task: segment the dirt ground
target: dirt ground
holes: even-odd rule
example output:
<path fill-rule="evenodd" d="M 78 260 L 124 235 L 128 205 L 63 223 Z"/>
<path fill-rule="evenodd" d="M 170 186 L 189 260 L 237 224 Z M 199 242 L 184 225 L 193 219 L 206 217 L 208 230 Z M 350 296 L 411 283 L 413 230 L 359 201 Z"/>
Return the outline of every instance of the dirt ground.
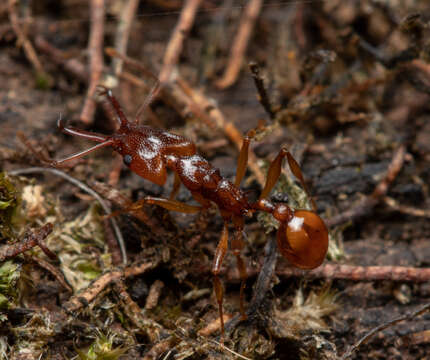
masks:
<path fill-rule="evenodd" d="M 10 0 L 0 3 L 0 271 L 0 359 L 428 359 L 430 355 L 430 199 L 430 4 L 427 0 L 227 1 L 104 0 L 20 1 Z M 255 215 L 245 221 L 246 245 L 242 251 L 248 275 L 245 291 L 246 320 L 239 321 L 240 278 L 232 252 L 226 256 L 219 276 L 224 284 L 225 346 L 221 346 L 218 308 L 213 290 L 212 261 L 224 222 L 215 207 L 196 214 L 181 214 L 148 205 L 132 213 L 120 213 L 108 220 L 103 205 L 118 211 L 147 195 L 169 197 L 175 179 L 171 173 L 163 187 L 139 177 L 122 165 L 123 159 L 109 148 L 101 149 L 55 170 L 42 159 L 61 159 L 95 145 L 88 140 L 60 133 L 57 122 L 100 134 L 112 134 L 117 126 L 104 97 L 94 89 L 97 84 L 111 88 L 129 119 L 133 119 L 155 82 L 151 72 L 159 77 L 163 87 L 142 116 L 145 124 L 188 137 L 222 175 L 233 181 L 243 135 L 255 128 L 258 134 L 252 142 L 249 164 L 242 186 L 251 202 L 259 197 L 270 162 L 284 145 L 301 165 L 307 185 L 331 234 L 327 260 L 319 268 L 309 271 L 293 269 L 277 250 L 275 224 L 269 216 Z M 270 198 L 275 202 L 286 202 L 295 208 L 309 208 L 309 200 L 284 163 L 281 177 Z M 196 205 L 183 185 L 176 199 Z M 117 240 L 120 233 L 125 241 L 126 266 Z M 122 61 L 109 48 L 130 57 Z M 49 250 L 57 256 L 50 260 Z"/>

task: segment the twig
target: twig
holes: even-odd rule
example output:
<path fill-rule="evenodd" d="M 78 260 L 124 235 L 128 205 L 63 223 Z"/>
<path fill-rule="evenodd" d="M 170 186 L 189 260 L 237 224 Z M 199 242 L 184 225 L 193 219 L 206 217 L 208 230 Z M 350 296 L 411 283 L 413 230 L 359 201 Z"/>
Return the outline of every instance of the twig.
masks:
<path fill-rule="evenodd" d="M 29 168 L 21 169 L 10 171 L 9 174 L 16 176 L 38 173 L 50 173 L 60 177 L 68 181 L 78 187 L 92 196 L 98 201 L 107 215 L 112 214 L 109 205 L 101 198 L 99 194 L 82 182 L 74 178 L 62 171 L 57 169 L 38 167 L 31 167 Z M 121 253 L 124 265 L 127 263 L 127 257 L 124 240 L 118 225 L 115 219 L 111 218 L 110 220 L 116 236 Z"/>
<path fill-rule="evenodd" d="M 219 330 L 221 326 L 221 321 L 220 317 L 218 317 L 212 321 L 203 328 L 198 331 L 198 334 L 202 336 L 207 337 L 213 333 Z M 232 315 L 230 314 L 223 313 L 223 321 L 225 324 L 231 320 L 232 320 Z M 236 321 L 237 319 L 236 325 L 237 323 L 239 318 L 237 317 Z"/>
<path fill-rule="evenodd" d="M 195 16 L 202 0 L 187 0 L 182 10 L 177 24 L 172 34 L 166 49 L 161 70 L 159 74 L 159 80 L 161 84 L 169 82 L 174 67 L 177 63 L 180 55 L 182 51 L 183 43 L 189 32 L 194 22 Z"/>
<path fill-rule="evenodd" d="M 166 49 L 161 70 L 158 77 L 155 78 L 157 82 L 155 87 L 153 87 L 144 102 L 137 111 L 135 123 L 139 123 L 142 114 L 150 104 L 158 95 L 163 88 L 170 82 L 173 69 L 177 63 L 180 55 L 182 51 L 183 43 L 191 28 L 194 22 L 195 15 L 202 0 L 187 0 L 181 12 L 181 14 L 177 24 L 174 29 Z"/>
<path fill-rule="evenodd" d="M 120 53 L 126 54 L 129 37 L 131 28 L 135 15 L 139 0 L 126 0 L 121 10 L 114 41 L 115 45 L 115 49 Z M 113 73 L 117 76 L 122 72 L 122 67 L 123 63 L 122 59 L 114 58 L 112 64 Z"/>
<path fill-rule="evenodd" d="M 28 59 L 31 63 L 38 74 L 46 74 L 41 63 L 33 46 L 30 41 L 22 30 L 22 24 L 20 24 L 17 13 L 16 12 L 16 8 L 17 0 L 9 0 L 8 3 L 9 19 L 13 29 L 18 39 L 18 42 L 21 44 Z"/>
<path fill-rule="evenodd" d="M 103 62 L 103 48 L 104 26 L 104 16 L 105 0 L 91 0 L 91 26 L 88 47 L 89 58 L 90 78 L 87 94 L 81 114 L 80 118 L 84 123 L 88 124 L 92 123 L 94 114 L 96 109 L 96 103 L 94 96 L 97 85 L 99 85 L 104 65 Z"/>
<path fill-rule="evenodd" d="M 250 70 L 256 86 L 258 93 L 258 99 L 261 104 L 265 110 L 272 120 L 275 118 L 275 114 L 270 103 L 270 102 L 264 83 L 263 79 L 260 74 L 260 69 L 257 63 L 255 62 L 250 62 L 249 65 Z"/>
<path fill-rule="evenodd" d="M 105 238 L 105 240 L 111 254 L 111 260 L 113 265 L 115 266 L 119 265 L 122 261 L 122 255 L 119 247 L 118 246 L 118 242 L 114 234 L 110 225 L 109 219 L 104 218 L 102 219 Z"/>
<path fill-rule="evenodd" d="M 83 63 L 76 59 L 67 59 L 65 52 L 57 48 L 51 44 L 44 38 L 38 34 L 35 39 L 35 45 L 38 50 L 47 55 L 51 61 L 58 65 L 60 65 L 69 73 L 78 79 L 81 83 L 88 83 L 88 73 L 86 68 Z"/>
<path fill-rule="evenodd" d="M 143 360 L 151 360 L 160 359 L 161 354 L 162 354 L 168 351 L 174 344 L 174 340 L 170 337 L 166 339 L 161 341 L 153 346 L 145 355 L 142 359 Z"/>
<path fill-rule="evenodd" d="M 380 325 L 376 327 L 370 331 L 352 346 L 348 350 L 342 357 L 341 359 L 344 360 L 352 356 L 352 355 L 361 345 L 369 340 L 373 336 L 377 333 L 395 325 L 403 321 L 408 320 L 410 321 L 416 317 L 421 315 L 430 310 L 430 304 L 428 304 L 411 313 L 401 316 L 386 323 Z"/>
<path fill-rule="evenodd" d="M 35 263 L 52 274 L 56 279 L 68 292 L 73 293 L 73 289 L 68 283 L 62 272 L 54 266 L 43 259 L 35 256 L 26 256 L 26 258 L 27 258 Z"/>
<path fill-rule="evenodd" d="M 357 281 L 372 281 L 381 280 L 409 282 L 426 282 L 430 280 L 430 268 L 422 268 L 395 266 L 364 266 L 342 265 L 326 263 L 313 270 L 302 270 L 290 267 L 283 266 L 276 270 L 276 274 L 281 277 L 301 277 L 335 279 L 343 279 Z"/>
<path fill-rule="evenodd" d="M 160 280 L 155 280 L 153 284 L 151 286 L 145 303 L 145 307 L 143 307 L 147 310 L 150 310 L 156 307 L 162 290 L 164 286 L 164 283 Z"/>
<path fill-rule="evenodd" d="M 79 310 L 81 307 L 86 306 L 95 299 L 97 295 L 113 282 L 123 277 L 127 278 L 127 277 L 139 275 L 155 267 L 158 263 L 158 261 L 151 261 L 149 262 L 135 265 L 122 269 L 115 269 L 105 273 L 100 276 L 85 289 L 80 292 L 67 301 L 63 306 L 66 311 L 71 312 Z"/>
<path fill-rule="evenodd" d="M 430 218 L 430 210 L 416 208 L 399 204 L 395 199 L 386 196 L 382 198 L 383 203 L 393 210 L 409 215 L 419 217 L 423 217 Z"/>
<path fill-rule="evenodd" d="M 121 277 L 113 280 L 113 284 L 123 309 L 125 313 L 135 326 L 144 331 L 152 343 L 159 341 L 161 337 L 165 337 L 169 334 L 163 329 L 163 327 L 151 319 L 147 317 L 143 316 L 140 307 L 132 299 L 127 291 L 126 287 L 124 283 L 125 278 Z M 163 331 L 163 334 L 160 333 Z"/>
<path fill-rule="evenodd" d="M 25 234 L 23 239 L 13 244 L 8 245 L 4 245 L 0 247 L 0 262 L 2 262 L 15 257 L 20 254 L 38 245 L 46 255 L 52 259 L 57 259 L 57 256 L 53 253 L 43 244 L 43 240 L 52 232 L 53 226 L 50 222 L 45 225 Z"/>
<path fill-rule="evenodd" d="M 361 217 L 369 214 L 371 210 L 381 201 L 386 194 L 390 185 L 392 183 L 403 166 L 406 150 L 404 145 L 401 145 L 395 152 L 388 168 L 387 173 L 383 180 L 377 185 L 372 194 L 368 196 L 357 205 L 351 209 L 346 211 L 341 214 L 326 220 L 326 225 L 329 227 L 333 227 L 342 224 L 346 222 L 355 220 Z"/>
<path fill-rule="evenodd" d="M 229 60 L 227 66 L 223 75 L 215 84 L 218 88 L 223 89 L 228 87 L 235 83 L 241 68 L 243 61 L 244 55 L 246 51 L 253 27 L 261 9 L 263 1 L 261 0 L 250 0 L 247 5 L 243 15 L 242 16 L 238 32 L 232 44 Z"/>

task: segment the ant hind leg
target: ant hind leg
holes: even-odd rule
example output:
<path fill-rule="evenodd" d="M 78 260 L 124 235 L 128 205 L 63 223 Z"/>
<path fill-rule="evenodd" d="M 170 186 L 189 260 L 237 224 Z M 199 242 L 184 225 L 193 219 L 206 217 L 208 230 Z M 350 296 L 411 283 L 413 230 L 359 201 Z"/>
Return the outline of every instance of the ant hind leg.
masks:
<path fill-rule="evenodd" d="M 225 221 L 220 239 L 217 246 L 213 263 L 212 269 L 214 289 L 216 298 L 218 305 L 221 330 L 221 342 L 223 342 L 224 336 L 223 299 L 224 293 L 223 285 L 221 281 L 218 276 L 222 265 L 223 260 L 227 252 L 228 248 L 228 231 L 227 222 Z"/>
<path fill-rule="evenodd" d="M 245 312 L 244 299 L 245 294 L 244 292 L 246 284 L 247 277 L 247 273 L 245 263 L 243 259 L 240 254 L 245 245 L 243 238 L 243 231 L 244 221 L 243 217 L 233 216 L 233 222 L 235 227 L 235 231 L 234 236 L 231 242 L 231 247 L 232 251 L 236 258 L 237 263 L 237 267 L 240 275 L 241 280 L 240 293 L 240 311 L 242 320 L 246 320 L 247 316 Z"/>

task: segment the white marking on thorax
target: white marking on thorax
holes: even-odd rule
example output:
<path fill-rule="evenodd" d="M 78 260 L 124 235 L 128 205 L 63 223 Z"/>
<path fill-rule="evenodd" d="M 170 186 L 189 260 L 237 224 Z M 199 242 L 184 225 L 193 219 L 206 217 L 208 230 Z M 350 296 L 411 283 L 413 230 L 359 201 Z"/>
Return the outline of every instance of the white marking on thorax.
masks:
<path fill-rule="evenodd" d="M 138 150 L 138 152 L 139 156 L 147 160 L 151 160 L 158 156 L 160 153 L 160 149 L 162 145 L 162 143 L 160 139 L 156 137 L 152 136 L 150 136 L 142 143 Z"/>
<path fill-rule="evenodd" d="M 195 176 L 196 173 L 198 169 L 198 163 L 200 159 L 196 156 L 192 156 L 192 157 L 182 159 L 183 169 L 184 175 L 188 178 L 194 180 L 192 181 L 196 181 Z"/>

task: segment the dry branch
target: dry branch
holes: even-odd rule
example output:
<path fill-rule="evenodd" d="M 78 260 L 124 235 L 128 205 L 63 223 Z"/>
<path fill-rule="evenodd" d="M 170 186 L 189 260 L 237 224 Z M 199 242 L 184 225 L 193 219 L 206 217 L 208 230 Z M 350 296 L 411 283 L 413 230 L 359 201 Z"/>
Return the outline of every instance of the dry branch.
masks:
<path fill-rule="evenodd" d="M 85 289 L 74 296 L 66 302 L 63 306 L 66 311 L 71 312 L 79 310 L 81 307 L 86 306 L 92 301 L 109 285 L 118 280 L 124 277 L 125 278 L 142 274 L 148 270 L 157 267 L 158 261 L 151 261 L 145 263 L 133 265 L 124 269 L 119 269 L 112 270 L 103 274 L 94 281 Z"/>
<path fill-rule="evenodd" d="M 232 44 L 229 60 L 223 76 L 216 82 L 216 87 L 223 89 L 228 87 L 235 83 L 236 81 L 242 65 L 244 57 L 255 22 L 261 10 L 263 0 L 250 0 L 247 5 L 240 23 L 238 32 Z"/>
<path fill-rule="evenodd" d="M 88 47 L 90 75 L 90 79 L 85 101 L 80 118 L 86 124 L 92 123 L 96 107 L 96 103 L 94 97 L 97 85 L 99 85 L 104 65 L 103 62 L 103 49 L 104 27 L 104 16 L 105 0 L 91 0 L 91 26 Z"/>
<path fill-rule="evenodd" d="M 194 22 L 195 16 L 202 0 L 187 0 L 181 12 L 181 15 L 168 43 L 164 56 L 162 68 L 159 74 L 159 81 L 163 84 L 170 81 L 170 78 L 174 67 L 177 63 L 180 55 L 182 51 L 183 43 L 187 36 Z"/>
<path fill-rule="evenodd" d="M 50 222 L 45 225 L 25 234 L 23 239 L 13 244 L 7 245 L 3 245 L 0 249 L 0 262 L 2 262 L 15 257 L 20 254 L 38 245 L 44 252 L 47 256 L 53 259 L 57 258 L 55 254 L 50 251 L 43 243 L 43 240 L 52 232 L 53 226 Z"/>
<path fill-rule="evenodd" d="M 357 281 L 375 281 L 379 280 L 417 282 L 425 282 L 430 281 L 430 268 L 400 267 L 402 266 L 365 266 L 343 265 L 327 263 L 315 269 L 308 271 L 306 271 L 289 267 L 281 267 L 276 270 L 276 275 L 283 277 L 296 277 L 335 279 L 343 279 Z"/>

